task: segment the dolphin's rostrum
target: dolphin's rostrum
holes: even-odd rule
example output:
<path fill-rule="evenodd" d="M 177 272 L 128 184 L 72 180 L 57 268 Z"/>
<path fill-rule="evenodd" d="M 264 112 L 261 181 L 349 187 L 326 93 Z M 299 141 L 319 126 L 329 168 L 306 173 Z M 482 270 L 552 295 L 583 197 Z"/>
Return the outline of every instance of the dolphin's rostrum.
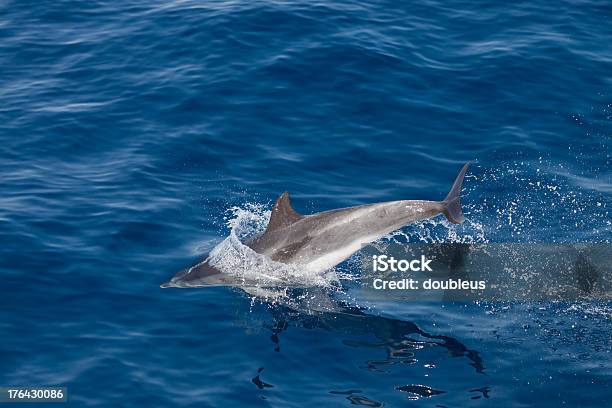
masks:
<path fill-rule="evenodd" d="M 256 252 L 278 262 L 296 265 L 315 272 L 321 272 L 332 268 L 348 258 L 362 247 L 408 224 L 443 214 L 451 223 L 460 224 L 464 219 L 460 202 L 460 194 L 463 180 L 469 165 L 464 164 L 444 201 L 403 200 L 364 205 L 322 212 L 310 215 L 300 215 L 292 208 L 289 195 L 286 191 L 277 200 L 273 208 L 268 225 L 264 233 L 245 242 L 247 246 Z M 194 287 L 216 285 L 233 285 L 232 279 L 214 267 L 206 260 L 175 275 L 169 282 L 164 283 L 160 287 Z"/>

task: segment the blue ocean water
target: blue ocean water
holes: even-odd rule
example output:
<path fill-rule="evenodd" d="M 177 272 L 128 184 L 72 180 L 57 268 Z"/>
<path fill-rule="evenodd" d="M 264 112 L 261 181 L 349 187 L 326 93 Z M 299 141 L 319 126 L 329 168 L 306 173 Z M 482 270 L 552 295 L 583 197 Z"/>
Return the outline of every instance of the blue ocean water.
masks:
<path fill-rule="evenodd" d="M 609 242 L 611 237 L 612 7 L 608 1 L 422 2 L 365 1 L 43 1 L 0 1 L 0 386 L 53 385 L 68 387 L 70 406 L 276 406 L 344 406 L 519 407 L 600 406 L 612 397 L 612 304 L 602 301 L 522 304 L 395 303 L 352 313 L 292 308 L 258 299 L 237 289 L 219 287 L 188 290 L 159 289 L 159 284 L 202 257 L 226 237 L 237 219 L 265 220 L 265 212 L 281 192 L 290 191 L 295 208 L 304 214 L 383 200 L 443 198 L 462 163 L 477 159 L 465 181 L 465 224 L 455 227 L 439 219 L 404 228 L 403 233 L 411 241 L 478 242 Z"/>

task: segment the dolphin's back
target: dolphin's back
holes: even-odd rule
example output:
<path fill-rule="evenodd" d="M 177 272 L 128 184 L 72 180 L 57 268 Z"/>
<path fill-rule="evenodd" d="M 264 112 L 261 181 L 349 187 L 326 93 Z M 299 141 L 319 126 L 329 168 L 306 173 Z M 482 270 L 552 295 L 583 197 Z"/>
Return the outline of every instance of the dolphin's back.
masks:
<path fill-rule="evenodd" d="M 261 236 L 246 244 L 254 250 L 269 257 L 275 261 L 293 264 L 303 264 L 311 269 L 320 270 L 328 269 L 343 261 L 362 247 L 407 224 L 437 215 L 443 211 L 442 203 L 429 201 L 410 201 L 406 200 L 365 205 L 324 212 L 302 217 L 297 221 L 283 228 L 267 231 Z"/>
<path fill-rule="evenodd" d="M 292 207 L 288 193 L 283 193 L 274 205 L 268 227 L 262 235 L 247 242 L 248 246 L 257 252 L 265 255 L 275 261 L 293 264 L 299 264 L 316 271 L 329 269 L 348 258 L 362 247 L 408 224 L 432 217 L 443 213 L 451 223 L 459 223 L 463 221 L 459 196 L 463 179 L 468 167 L 467 163 L 461 170 L 445 200 L 438 201 L 403 200 L 364 205 L 328 211 L 306 216 L 298 214 Z"/>

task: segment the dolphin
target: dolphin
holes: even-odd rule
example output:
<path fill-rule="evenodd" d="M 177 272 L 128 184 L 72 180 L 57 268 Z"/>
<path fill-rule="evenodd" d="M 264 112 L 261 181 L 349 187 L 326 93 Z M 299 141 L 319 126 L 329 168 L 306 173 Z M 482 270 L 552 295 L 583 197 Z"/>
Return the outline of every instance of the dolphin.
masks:
<path fill-rule="evenodd" d="M 460 202 L 460 194 L 464 177 L 470 164 L 466 163 L 461 169 L 445 199 L 441 201 L 403 200 L 362 205 L 322 212 L 310 215 L 302 215 L 293 210 L 288 192 L 284 192 L 275 202 L 268 225 L 264 233 L 243 242 L 252 250 L 274 261 L 292 265 L 298 265 L 314 272 L 322 272 L 330 269 L 347 259 L 362 247 L 406 225 L 442 214 L 452 223 L 459 224 L 464 220 Z M 173 287 L 179 288 L 224 285 L 236 286 L 235 280 L 210 264 L 208 257 L 205 260 L 176 274 L 171 280 L 161 285 L 162 288 Z"/>

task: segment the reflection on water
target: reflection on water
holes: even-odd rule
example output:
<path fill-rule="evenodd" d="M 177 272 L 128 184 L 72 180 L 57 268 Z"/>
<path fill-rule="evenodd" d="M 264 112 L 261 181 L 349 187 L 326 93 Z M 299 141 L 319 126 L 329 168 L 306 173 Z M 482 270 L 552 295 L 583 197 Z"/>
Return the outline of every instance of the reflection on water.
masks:
<path fill-rule="evenodd" d="M 355 307 L 345 307 L 344 311 L 325 312 L 303 315 L 282 306 L 270 307 L 270 312 L 274 319 L 272 340 L 279 349 L 280 339 L 280 333 L 292 325 L 298 327 L 315 330 L 322 330 L 353 335 L 374 335 L 378 341 L 362 341 L 346 340 L 342 342 L 348 347 L 380 348 L 386 351 L 387 356 L 384 360 L 366 362 L 367 367 L 378 364 L 384 365 L 393 364 L 409 364 L 415 361 L 415 352 L 426 347 L 437 346 L 445 348 L 452 357 L 466 357 L 477 372 L 482 373 L 484 369 L 483 361 L 477 351 L 469 349 L 459 341 L 451 337 L 443 335 L 436 335 L 425 332 L 412 322 L 376 315 L 367 314 L 362 309 Z"/>
<path fill-rule="evenodd" d="M 476 392 L 480 394 L 476 395 L 475 395 L 470 398 L 473 399 L 478 399 L 483 398 L 488 399 L 489 397 L 490 387 L 486 386 L 488 387 L 484 387 L 470 390 L 470 392 Z"/>
<path fill-rule="evenodd" d="M 253 378 L 252 381 L 259 389 L 271 388 L 275 387 L 272 385 L 267 383 L 262 380 L 261 381 L 260 375 L 263 370 L 263 367 L 262 367 L 258 369 L 257 376 Z"/>
<path fill-rule="evenodd" d="M 359 405 L 371 407 L 381 407 L 385 405 L 380 402 L 373 400 L 363 396 L 355 395 L 353 394 L 358 394 L 362 392 L 361 390 L 349 390 L 347 391 L 330 391 L 330 394 L 345 395 L 347 400 L 354 405 Z"/>
<path fill-rule="evenodd" d="M 429 397 L 437 395 L 447 393 L 444 391 L 436 390 L 428 386 L 422 385 L 407 385 L 403 386 L 396 387 L 396 390 L 403 392 L 410 393 L 409 399 L 414 400 L 424 397 Z"/>
<path fill-rule="evenodd" d="M 331 311 L 316 311 L 310 310 L 299 312 L 285 305 L 268 305 L 267 310 L 272 319 L 263 325 L 271 333 L 270 338 L 275 352 L 283 353 L 283 335 L 292 328 L 297 328 L 331 333 L 340 338 L 340 344 L 346 349 L 353 350 L 344 365 L 352 372 L 350 381 L 359 380 L 368 381 L 365 372 L 380 376 L 385 382 L 389 379 L 394 382 L 388 388 L 396 391 L 410 400 L 433 397 L 450 392 L 431 385 L 411 381 L 409 376 L 398 373 L 413 366 L 412 372 L 422 373 L 437 367 L 431 360 L 441 358 L 435 355 L 437 350 L 441 350 L 452 359 L 465 359 L 465 364 L 472 367 L 474 374 L 484 374 L 485 367 L 483 360 L 478 352 L 467 347 L 458 340 L 450 336 L 428 333 L 409 321 L 370 314 L 361 308 L 343 305 L 339 305 Z M 351 404 L 378 407 L 384 406 L 384 402 L 365 395 L 361 389 L 347 388 L 349 389 L 329 389 L 329 394 L 345 396 Z M 275 387 L 261 379 L 262 367 L 252 381 L 260 390 Z M 379 350 L 383 352 L 381 357 L 361 360 L 364 355 L 369 355 L 368 350 Z M 488 398 L 489 388 L 470 390 L 479 394 L 472 399 L 484 397 Z M 342 356 L 331 356 L 337 365 Z M 358 374 L 362 369 L 365 374 Z"/>

